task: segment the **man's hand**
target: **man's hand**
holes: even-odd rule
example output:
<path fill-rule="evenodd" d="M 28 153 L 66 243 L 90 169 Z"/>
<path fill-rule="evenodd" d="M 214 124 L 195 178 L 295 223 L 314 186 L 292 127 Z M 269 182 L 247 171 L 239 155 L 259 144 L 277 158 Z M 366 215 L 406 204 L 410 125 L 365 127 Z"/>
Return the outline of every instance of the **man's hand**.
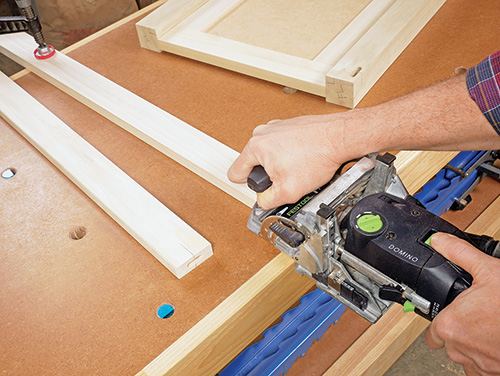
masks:
<path fill-rule="evenodd" d="M 468 376 L 483 375 L 500 375 L 500 328 L 499 321 L 500 295 L 500 260 L 487 255 L 472 246 L 468 243 L 453 236 L 439 233 L 432 236 L 431 243 L 433 248 L 444 256 L 470 273 L 474 279 L 472 286 L 461 294 L 448 306 L 436 316 L 425 335 L 426 344 L 432 349 L 446 348 L 446 353 L 451 360 L 464 366 L 464 369 Z"/>
<path fill-rule="evenodd" d="M 323 185 L 331 179 L 340 165 L 347 160 L 358 156 L 353 156 L 354 149 L 346 146 L 345 133 L 345 113 L 340 114 L 307 116 L 285 120 L 275 120 L 254 129 L 253 136 L 247 144 L 228 172 L 228 178 L 234 183 L 245 183 L 249 174 L 254 166 L 262 165 L 273 183 L 270 188 L 258 196 L 259 205 L 266 210 L 283 204 L 294 202 L 304 195 Z"/>

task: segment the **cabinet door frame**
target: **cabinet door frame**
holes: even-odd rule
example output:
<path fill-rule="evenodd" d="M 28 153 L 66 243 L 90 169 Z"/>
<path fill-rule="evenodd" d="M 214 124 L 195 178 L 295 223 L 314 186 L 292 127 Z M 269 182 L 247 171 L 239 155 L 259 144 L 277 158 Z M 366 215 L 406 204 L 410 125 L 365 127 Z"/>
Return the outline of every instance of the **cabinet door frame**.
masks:
<path fill-rule="evenodd" d="M 248 44 L 210 33 L 210 28 L 243 3 L 252 0 L 200 0 L 187 2 L 183 0 L 169 0 L 168 2 L 140 21 L 136 25 L 141 46 L 158 52 L 165 51 L 183 56 L 324 97 L 329 102 L 347 107 L 354 108 L 375 83 L 445 2 L 445 0 L 373 0 L 336 36 L 312 60 Z"/>

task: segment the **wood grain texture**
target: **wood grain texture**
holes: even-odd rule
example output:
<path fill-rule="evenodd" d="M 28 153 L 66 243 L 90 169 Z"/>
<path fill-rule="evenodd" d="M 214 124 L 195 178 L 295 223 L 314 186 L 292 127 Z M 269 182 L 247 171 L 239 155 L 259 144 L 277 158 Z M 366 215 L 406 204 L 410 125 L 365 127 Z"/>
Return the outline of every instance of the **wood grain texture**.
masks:
<path fill-rule="evenodd" d="M 350 376 L 373 375 L 382 375 L 392 364 L 420 334 L 428 325 L 428 321 L 415 314 L 404 314 L 400 305 L 394 305 L 377 323 L 368 328 L 366 332 L 354 343 L 344 355 L 340 357 L 328 371 L 324 373 L 324 376 Z"/>
<path fill-rule="evenodd" d="M 207 316 L 141 371 L 150 376 L 187 374 L 212 375 L 219 371 L 241 351 L 271 323 L 294 302 L 298 300 L 314 283 L 309 279 L 300 276 L 295 272 L 294 263 L 287 255 L 280 254 Z M 397 153 L 402 156 L 398 171 L 403 181 L 410 189 L 410 193 L 415 193 L 417 184 L 423 179 L 428 180 L 450 160 L 450 154 L 411 151 Z M 391 343 L 414 333 L 420 333 L 423 328 L 418 316 L 412 315 L 402 317 L 397 314 L 394 318 L 391 314 L 386 320 L 390 320 L 390 325 L 378 325 L 376 330 L 371 330 L 362 336 L 363 342 L 374 343 L 382 341 L 380 353 L 392 362 L 396 360 Z M 369 358 L 366 363 L 371 367 L 379 368 L 380 358 L 374 356 L 372 363 Z M 355 357 L 357 355 L 349 349 L 347 353 Z M 431 160 L 433 165 L 426 164 Z M 391 328 L 397 324 L 397 329 Z M 409 340 L 407 346 L 414 340 Z M 354 376 L 356 372 L 348 374 Z"/>
<path fill-rule="evenodd" d="M 9 123 L 107 213 L 175 275 L 180 278 L 212 255 L 211 244 L 201 236 L 127 175 L 37 101 L 6 76 L 0 72 L 0 114 Z"/>
<path fill-rule="evenodd" d="M 54 85 L 104 116 L 145 142 L 240 200 L 251 207 L 257 196 L 245 185 L 232 184 L 227 178 L 226 172 L 238 154 L 237 152 L 111 81 L 75 61 L 63 54 L 58 53 L 51 59 L 42 61 L 35 59 L 32 52 L 36 46 L 33 40 L 29 35 L 23 33 L 0 36 L 0 51 Z"/>
<path fill-rule="evenodd" d="M 419 1 L 406 0 L 399 0 L 391 6 L 371 28 L 353 46 L 332 68 L 326 75 L 326 97 L 327 101 L 351 108 L 355 107 L 368 91 L 427 23 L 445 2 L 445 0 Z"/>
<path fill-rule="evenodd" d="M 353 108 L 394 61 L 443 4 L 445 0 L 398 0 L 343 2 L 343 1 L 319 3 L 307 7 L 299 12 L 288 2 L 276 2 L 271 5 L 259 0 L 209 0 L 193 4 L 183 4 L 181 0 L 170 0 L 168 3 L 138 23 L 139 38 L 143 46 L 158 52 L 163 50 L 325 97 L 328 102 Z"/>
<path fill-rule="evenodd" d="M 270 324 L 311 288 L 314 284 L 310 279 L 300 276 L 295 270 L 293 261 L 286 255 L 280 254 L 195 326 L 142 370 L 143 374 L 148 376 L 171 375 L 214 375 L 219 371 L 259 334 L 263 332 Z"/>
<path fill-rule="evenodd" d="M 384 374 L 409 346 L 429 325 L 428 321 L 415 314 L 404 314 L 400 305 L 394 305 L 377 323 L 369 328 L 358 341 L 353 344 L 334 364 L 323 376 L 367 376 Z M 500 208 L 500 198 L 497 198 L 465 231 L 492 236 L 499 236 L 500 222 L 498 215 Z"/>
<path fill-rule="evenodd" d="M 447 152 L 428 152 L 402 151 L 397 153 L 397 158 L 395 163 L 398 173 L 405 185 L 408 191 L 415 194 L 425 183 L 439 171 L 440 171 L 447 162 L 443 163 L 443 161 L 450 161 L 459 153 L 455 151 Z"/>
<path fill-rule="evenodd" d="M 493 237 L 500 240 L 500 197 L 488 206 L 488 207 L 472 225 L 468 229 L 469 232 L 479 234 L 485 234 Z"/>

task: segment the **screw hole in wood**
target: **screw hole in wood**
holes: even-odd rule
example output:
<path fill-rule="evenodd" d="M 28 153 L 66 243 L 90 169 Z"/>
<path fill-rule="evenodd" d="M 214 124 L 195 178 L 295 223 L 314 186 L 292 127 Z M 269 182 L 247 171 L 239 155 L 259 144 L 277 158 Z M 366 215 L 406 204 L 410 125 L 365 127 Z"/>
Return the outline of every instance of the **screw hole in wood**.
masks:
<path fill-rule="evenodd" d="M 71 239 L 75 240 L 79 240 L 86 236 L 87 232 L 87 230 L 85 227 L 81 226 L 72 230 L 69 235 Z"/>

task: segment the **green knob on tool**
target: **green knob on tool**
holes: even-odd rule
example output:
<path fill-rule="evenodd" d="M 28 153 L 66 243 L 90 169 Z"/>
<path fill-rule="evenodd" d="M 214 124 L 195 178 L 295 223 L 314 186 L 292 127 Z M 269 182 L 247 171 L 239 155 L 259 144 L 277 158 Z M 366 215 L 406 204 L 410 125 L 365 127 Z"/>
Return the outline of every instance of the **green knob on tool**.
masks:
<path fill-rule="evenodd" d="M 384 223 L 383 222 L 380 216 L 376 214 L 364 214 L 357 219 L 357 226 L 363 231 L 369 233 L 373 233 L 377 232 L 382 229 Z"/>

